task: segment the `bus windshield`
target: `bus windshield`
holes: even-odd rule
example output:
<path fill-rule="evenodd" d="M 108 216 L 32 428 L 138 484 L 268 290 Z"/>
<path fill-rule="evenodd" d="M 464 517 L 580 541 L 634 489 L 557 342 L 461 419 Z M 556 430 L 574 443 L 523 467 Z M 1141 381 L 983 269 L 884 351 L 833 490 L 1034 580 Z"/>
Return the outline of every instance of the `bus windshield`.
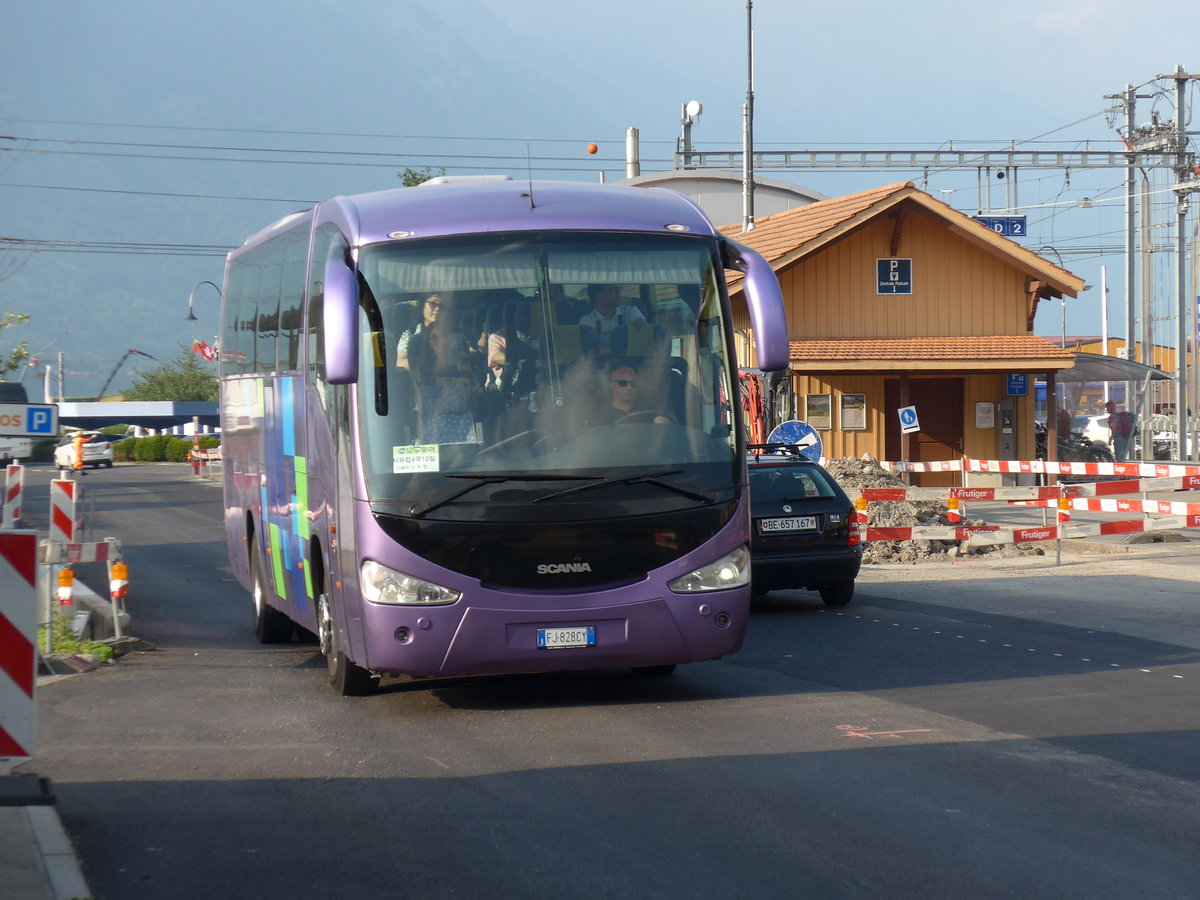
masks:
<path fill-rule="evenodd" d="M 737 442 L 719 264 L 712 240 L 685 235 L 521 232 L 373 245 L 360 250 L 360 362 L 356 405 L 370 499 L 425 502 L 471 483 L 446 481 L 436 476 L 545 480 L 547 493 L 572 488 L 569 479 L 641 478 L 643 483 L 736 481 Z M 660 491 L 674 499 L 705 496 L 686 487 Z"/>

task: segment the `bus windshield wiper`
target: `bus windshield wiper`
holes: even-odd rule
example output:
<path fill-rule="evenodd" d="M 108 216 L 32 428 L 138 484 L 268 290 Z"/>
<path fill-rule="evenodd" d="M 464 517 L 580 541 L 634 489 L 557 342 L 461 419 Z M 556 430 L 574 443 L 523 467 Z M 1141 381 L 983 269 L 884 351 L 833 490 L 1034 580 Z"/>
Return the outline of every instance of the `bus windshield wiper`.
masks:
<path fill-rule="evenodd" d="M 537 475 L 531 474 L 518 476 L 473 474 L 448 474 L 444 477 L 459 479 L 473 479 L 472 483 L 435 500 L 415 503 L 410 506 L 408 512 L 412 517 L 421 517 L 436 509 L 486 485 L 514 482 L 561 481 L 569 480 L 574 481 L 595 476 L 556 475 L 548 474 Z"/>
<path fill-rule="evenodd" d="M 530 502 L 536 503 L 601 487 L 616 485 L 650 484 L 703 503 L 708 504 L 715 502 L 713 497 L 683 488 L 658 479 L 668 476 L 681 474 L 682 470 L 676 469 L 628 476 L 623 478 L 602 480 L 545 495 Z"/>

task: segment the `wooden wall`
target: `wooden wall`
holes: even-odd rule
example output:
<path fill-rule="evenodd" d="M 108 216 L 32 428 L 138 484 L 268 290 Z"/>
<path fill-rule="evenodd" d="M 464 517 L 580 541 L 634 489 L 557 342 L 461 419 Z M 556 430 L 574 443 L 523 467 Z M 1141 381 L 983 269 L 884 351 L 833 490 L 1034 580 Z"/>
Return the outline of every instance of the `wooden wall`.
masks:
<path fill-rule="evenodd" d="M 913 259 L 913 293 L 909 295 L 876 295 L 876 259 L 891 256 L 892 223 L 887 216 L 782 273 L 780 279 L 786 304 L 791 339 L 1005 335 L 1028 334 L 1026 275 L 920 214 L 905 215 L 897 256 Z"/>

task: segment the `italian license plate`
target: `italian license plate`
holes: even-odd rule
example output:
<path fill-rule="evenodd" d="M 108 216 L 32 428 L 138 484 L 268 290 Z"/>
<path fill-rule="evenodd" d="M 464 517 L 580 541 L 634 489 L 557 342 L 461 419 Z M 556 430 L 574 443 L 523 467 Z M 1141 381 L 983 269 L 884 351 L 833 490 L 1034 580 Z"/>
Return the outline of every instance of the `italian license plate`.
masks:
<path fill-rule="evenodd" d="M 590 647 L 596 645 L 596 629 L 593 625 L 579 627 L 553 627 L 537 629 L 537 647 L 543 649 L 557 649 Z"/>
<path fill-rule="evenodd" d="M 760 521 L 760 529 L 761 533 L 783 532 L 816 530 L 816 516 L 811 516 L 765 519 Z"/>

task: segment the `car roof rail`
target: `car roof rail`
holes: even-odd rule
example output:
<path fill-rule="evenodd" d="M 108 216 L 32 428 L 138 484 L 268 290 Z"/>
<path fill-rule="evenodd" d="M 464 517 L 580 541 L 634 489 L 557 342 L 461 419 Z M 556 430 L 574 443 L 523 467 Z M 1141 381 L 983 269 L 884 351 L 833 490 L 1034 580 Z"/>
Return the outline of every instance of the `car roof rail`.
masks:
<path fill-rule="evenodd" d="M 802 454 L 802 447 L 794 443 L 772 442 L 774 443 L 755 443 L 747 445 L 747 450 L 757 456 L 771 454 L 780 454 L 798 458 L 805 459 Z"/>

